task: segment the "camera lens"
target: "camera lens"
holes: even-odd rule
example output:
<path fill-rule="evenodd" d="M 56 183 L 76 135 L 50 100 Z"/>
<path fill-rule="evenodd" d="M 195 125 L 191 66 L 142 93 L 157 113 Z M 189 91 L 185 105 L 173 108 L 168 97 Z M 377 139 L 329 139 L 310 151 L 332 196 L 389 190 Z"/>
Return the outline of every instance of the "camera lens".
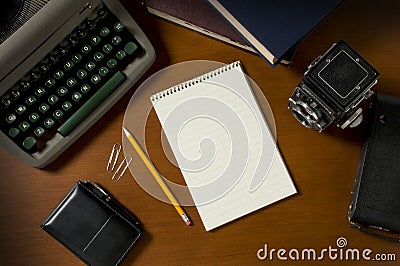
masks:
<path fill-rule="evenodd" d="M 294 101 L 294 100 L 290 98 L 289 101 L 289 108 L 292 112 L 295 118 L 304 126 L 311 129 L 318 131 L 322 131 L 322 127 L 319 123 L 319 119 L 317 114 L 305 103 L 301 101 Z"/>

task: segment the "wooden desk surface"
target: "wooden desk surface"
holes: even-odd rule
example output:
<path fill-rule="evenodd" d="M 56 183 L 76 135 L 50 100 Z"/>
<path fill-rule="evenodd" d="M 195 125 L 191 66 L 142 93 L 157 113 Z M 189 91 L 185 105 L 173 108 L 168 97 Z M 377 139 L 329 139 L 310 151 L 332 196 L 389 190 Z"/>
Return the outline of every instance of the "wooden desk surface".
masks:
<path fill-rule="evenodd" d="M 38 227 L 78 179 L 90 179 L 102 185 L 119 201 L 138 217 L 144 225 L 145 235 L 123 263 L 127 265 L 162 265 L 207 264 L 250 265 L 260 264 L 277 265 L 288 265 L 276 257 L 262 261 L 257 258 L 257 251 L 267 244 L 269 249 L 301 250 L 307 248 L 319 251 L 330 248 L 337 248 L 336 240 L 343 236 L 347 241 L 347 248 L 363 250 L 368 248 L 372 250 L 371 259 L 377 254 L 395 254 L 397 262 L 381 262 L 351 261 L 330 259 L 327 252 L 323 261 L 313 261 L 317 265 L 397 265 L 400 260 L 400 245 L 369 236 L 348 227 L 347 212 L 359 155 L 363 127 L 349 130 L 330 129 L 324 133 L 316 133 L 301 126 L 287 109 L 287 101 L 309 63 L 336 41 L 343 39 L 349 43 L 382 74 L 373 91 L 400 96 L 400 2 L 396 0 L 389 1 L 347 0 L 299 45 L 292 68 L 280 66 L 273 69 L 257 56 L 169 23 L 145 13 L 142 7 L 131 1 L 122 1 L 143 28 L 153 43 L 157 54 L 156 63 L 141 81 L 89 131 L 52 164 L 43 170 L 31 168 L 21 163 L 1 149 L 0 156 L 2 172 L 0 182 L 0 262 L 4 265 L 81 265 L 80 261 Z M 127 173 L 119 183 L 114 183 L 105 168 L 113 144 L 121 141 L 121 128 L 125 109 L 133 92 L 145 78 L 165 67 L 179 62 L 199 59 L 213 60 L 227 63 L 241 59 L 249 76 L 258 84 L 268 99 L 275 116 L 278 145 L 298 190 L 298 194 L 246 216 L 210 232 L 205 231 L 195 207 L 184 208 L 195 224 L 190 227 L 185 226 L 172 207 L 151 197 Z M 158 145 L 150 145 L 150 155 L 159 169 L 179 175 L 179 170 L 174 168 L 158 154 L 161 149 Z M 290 260 L 290 265 L 307 265 L 310 261 Z M 146 138 L 155 138 L 159 132 L 148 131 Z M 155 119 L 148 123 L 158 123 Z"/>

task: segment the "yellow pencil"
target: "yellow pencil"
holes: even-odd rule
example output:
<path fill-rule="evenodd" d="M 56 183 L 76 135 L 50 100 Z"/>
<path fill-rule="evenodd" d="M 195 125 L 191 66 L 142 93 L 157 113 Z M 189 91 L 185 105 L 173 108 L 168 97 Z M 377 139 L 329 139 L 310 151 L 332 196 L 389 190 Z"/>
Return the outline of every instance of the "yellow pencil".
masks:
<path fill-rule="evenodd" d="M 182 218 L 186 225 L 191 225 L 191 221 L 190 220 L 181 207 L 172 193 L 167 186 L 150 160 L 146 155 L 138 143 L 132 135 L 127 129 L 123 127 L 123 130 L 128 139 L 144 163 L 164 192 L 175 208 L 178 213 Z"/>

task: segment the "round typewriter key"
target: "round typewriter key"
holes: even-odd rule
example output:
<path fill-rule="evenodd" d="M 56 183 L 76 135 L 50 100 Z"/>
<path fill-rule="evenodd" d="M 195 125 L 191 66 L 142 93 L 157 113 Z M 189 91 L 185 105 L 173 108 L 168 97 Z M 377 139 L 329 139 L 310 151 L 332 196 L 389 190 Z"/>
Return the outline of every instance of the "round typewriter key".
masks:
<path fill-rule="evenodd" d="M 55 95 L 50 95 L 48 99 L 49 104 L 53 105 L 57 103 L 58 101 L 58 97 Z"/>
<path fill-rule="evenodd" d="M 46 73 L 49 69 L 49 66 L 47 64 L 43 63 L 39 66 L 39 68 L 42 73 Z"/>
<path fill-rule="evenodd" d="M 50 109 L 49 105 L 48 105 L 44 103 L 39 106 L 39 110 L 43 113 L 45 113 Z"/>
<path fill-rule="evenodd" d="M 91 87 L 87 84 L 85 84 L 81 86 L 81 92 L 85 94 L 90 91 Z"/>
<path fill-rule="evenodd" d="M 39 87 L 35 90 L 35 94 L 39 97 L 41 96 L 45 93 L 45 89 L 41 87 Z"/>
<path fill-rule="evenodd" d="M 78 69 L 77 76 L 78 78 L 83 79 L 87 76 L 87 72 L 84 70 L 80 69 L 79 71 Z"/>
<path fill-rule="evenodd" d="M 37 142 L 36 141 L 33 137 L 27 137 L 23 142 L 23 147 L 28 150 L 30 150 L 35 146 Z"/>
<path fill-rule="evenodd" d="M 94 45 L 98 45 L 99 44 L 101 40 L 100 37 L 96 36 L 93 36 L 91 39 L 91 43 Z"/>
<path fill-rule="evenodd" d="M 105 37 L 109 35 L 110 31 L 107 27 L 103 27 L 100 31 L 100 35 L 103 37 Z"/>
<path fill-rule="evenodd" d="M 20 87 L 22 91 L 25 91 L 29 89 L 30 87 L 30 82 L 26 80 L 24 80 L 20 82 Z"/>
<path fill-rule="evenodd" d="M 45 131 L 42 127 L 38 127 L 34 130 L 34 134 L 38 137 L 41 137 L 45 132 Z"/>
<path fill-rule="evenodd" d="M 65 111 L 69 111 L 67 110 L 71 109 L 72 105 L 70 102 L 67 101 L 62 104 L 62 109 Z"/>
<path fill-rule="evenodd" d="M 60 70 L 57 70 L 54 74 L 54 78 L 58 80 L 62 78 L 63 78 L 64 74 L 64 72 Z"/>
<path fill-rule="evenodd" d="M 45 81 L 45 86 L 49 88 L 53 87 L 55 84 L 56 83 L 54 79 L 52 78 L 50 78 Z"/>
<path fill-rule="evenodd" d="M 78 34 L 79 38 L 84 38 L 86 35 L 86 30 L 82 29 L 78 29 L 77 32 L 77 36 Z"/>
<path fill-rule="evenodd" d="M 121 43 L 122 39 L 120 38 L 122 37 L 116 36 L 112 38 L 112 43 L 115 47 L 116 46 L 120 43 Z"/>
<path fill-rule="evenodd" d="M 53 114 L 53 117 L 57 120 L 58 120 L 63 116 L 63 112 L 60 110 L 55 110 Z"/>
<path fill-rule="evenodd" d="M 18 115 L 22 115 L 26 110 L 26 107 L 23 105 L 19 105 L 15 110 Z"/>
<path fill-rule="evenodd" d="M 122 23 L 118 22 L 116 24 L 115 22 L 114 29 L 118 32 L 120 32 L 124 29 L 124 25 Z"/>
<path fill-rule="evenodd" d="M 109 61 L 108 59 L 107 66 L 111 69 L 113 68 L 117 65 L 117 61 L 114 59 L 110 59 Z"/>
<path fill-rule="evenodd" d="M 87 20 L 86 23 L 87 28 L 89 29 L 93 29 L 95 26 L 96 25 L 94 21 L 90 20 Z"/>
<path fill-rule="evenodd" d="M 35 97 L 32 95 L 31 95 L 27 97 L 26 102 L 28 105 L 31 105 L 35 103 L 36 101 L 36 97 Z"/>
<path fill-rule="evenodd" d="M 107 11 L 105 9 L 101 9 L 97 11 L 99 12 L 97 13 L 100 18 L 105 18 L 103 17 L 107 16 Z"/>
<path fill-rule="evenodd" d="M 86 62 L 85 68 L 89 71 L 91 71 L 95 68 L 96 64 L 94 62 L 90 61 L 87 63 Z"/>
<path fill-rule="evenodd" d="M 94 55 L 94 60 L 98 62 L 102 60 L 104 57 L 104 55 L 100 52 L 96 52 Z"/>
<path fill-rule="evenodd" d="M 60 46 L 58 49 L 59 55 L 62 56 L 66 55 L 68 52 L 68 48 L 65 46 Z"/>
<path fill-rule="evenodd" d="M 9 124 L 11 124 L 16 120 L 16 116 L 13 114 L 9 114 L 6 118 L 6 122 Z"/>
<path fill-rule="evenodd" d="M 99 75 L 93 75 L 91 79 L 91 82 L 94 84 L 96 84 L 100 82 L 101 78 Z"/>
<path fill-rule="evenodd" d="M 8 108 L 11 104 L 11 102 L 8 95 L 3 97 L 2 96 L 1 102 L 1 106 L 3 110 L 4 107 L 4 109 Z"/>
<path fill-rule="evenodd" d="M 82 55 L 78 53 L 74 53 L 76 54 L 73 54 L 72 59 L 73 62 L 77 63 L 81 61 L 82 59 Z"/>
<path fill-rule="evenodd" d="M 78 39 L 76 35 L 74 34 L 75 35 L 71 35 L 69 38 L 69 43 L 73 46 L 74 46 L 78 43 Z"/>
<path fill-rule="evenodd" d="M 72 68 L 74 65 L 75 64 L 71 61 L 66 61 L 64 64 L 64 69 L 68 71 L 68 70 L 72 69 Z"/>
<path fill-rule="evenodd" d="M 107 54 L 109 54 L 112 50 L 113 49 L 112 45 L 108 44 L 105 44 L 103 47 L 103 52 Z"/>
<path fill-rule="evenodd" d="M 19 87 L 16 87 L 12 89 L 10 93 L 10 97 L 11 95 L 10 99 L 14 101 L 15 100 L 17 100 L 20 96 L 21 94 L 18 88 Z"/>
<path fill-rule="evenodd" d="M 40 78 L 40 74 L 38 70 L 33 70 L 30 74 L 30 76 L 32 80 L 36 80 Z"/>
<path fill-rule="evenodd" d="M 135 43 L 131 42 L 130 42 L 126 44 L 124 50 L 127 54 L 132 55 L 137 49 L 137 45 Z"/>
<path fill-rule="evenodd" d="M 121 50 L 117 52 L 116 55 L 117 59 L 122 60 L 125 58 L 126 54 L 126 52 L 122 50 Z"/>
<path fill-rule="evenodd" d="M 82 97 L 82 95 L 78 92 L 74 92 L 72 95 L 72 100 L 75 100 L 73 101 L 78 102 Z"/>
<path fill-rule="evenodd" d="M 21 131 L 25 132 L 30 128 L 30 124 L 27 122 L 24 121 L 20 123 L 19 127 Z"/>
<path fill-rule="evenodd" d="M 65 87 L 60 87 L 57 92 L 58 92 L 58 95 L 62 97 L 66 95 L 68 93 L 68 89 Z"/>
<path fill-rule="evenodd" d="M 29 120 L 33 123 L 37 122 L 39 119 L 39 115 L 36 113 L 31 113 L 29 116 Z"/>
<path fill-rule="evenodd" d="M 54 120 L 50 118 L 46 118 L 44 121 L 44 126 L 47 128 L 51 128 L 54 124 Z"/>
<path fill-rule="evenodd" d="M 20 132 L 19 129 L 15 128 L 11 128 L 9 131 L 9 136 L 13 138 L 17 137 L 17 136 L 19 133 Z"/>
<path fill-rule="evenodd" d="M 86 54 L 90 52 L 91 50 L 91 46 L 87 44 L 83 45 L 83 46 L 81 50 L 82 53 Z"/>
<path fill-rule="evenodd" d="M 67 83 L 68 87 L 72 88 L 73 87 L 76 85 L 77 85 L 78 82 L 77 81 L 75 78 L 69 78 L 67 81 Z"/>
<path fill-rule="evenodd" d="M 58 61 L 58 57 L 54 55 L 50 55 L 48 58 L 50 64 L 54 64 L 53 65 L 57 63 Z"/>
<path fill-rule="evenodd" d="M 99 74 L 104 77 L 105 76 L 109 73 L 109 71 L 107 67 L 101 67 L 99 70 Z"/>

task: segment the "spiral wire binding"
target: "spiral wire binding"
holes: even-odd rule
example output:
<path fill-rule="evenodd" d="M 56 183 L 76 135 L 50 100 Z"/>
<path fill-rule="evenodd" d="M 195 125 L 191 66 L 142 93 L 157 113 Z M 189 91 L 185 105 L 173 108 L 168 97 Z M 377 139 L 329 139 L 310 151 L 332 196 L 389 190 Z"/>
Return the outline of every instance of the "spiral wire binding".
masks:
<path fill-rule="evenodd" d="M 238 67 L 242 66 L 241 65 L 240 61 L 236 61 L 232 63 L 219 68 L 197 77 L 188 81 L 182 83 L 155 94 L 150 97 L 150 98 L 153 103 L 160 99 L 173 94 L 187 88 L 199 83 L 203 82 L 209 79 L 219 75 L 223 73 L 228 70 Z"/>

